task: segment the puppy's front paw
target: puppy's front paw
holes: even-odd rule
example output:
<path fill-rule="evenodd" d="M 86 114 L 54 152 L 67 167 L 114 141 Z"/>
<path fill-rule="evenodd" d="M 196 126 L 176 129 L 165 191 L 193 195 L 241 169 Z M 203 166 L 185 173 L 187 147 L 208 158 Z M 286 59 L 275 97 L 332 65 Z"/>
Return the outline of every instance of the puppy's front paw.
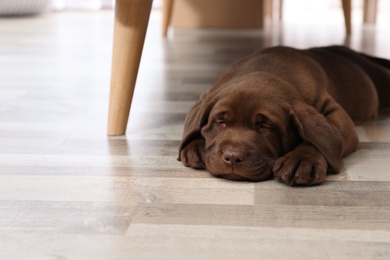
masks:
<path fill-rule="evenodd" d="M 277 160 L 273 168 L 274 174 L 279 181 L 287 184 L 291 186 L 294 185 L 314 185 L 322 183 L 325 180 L 327 171 L 327 162 L 323 155 L 317 150 L 314 147 L 303 145 L 288 153 L 284 156 Z"/>
<path fill-rule="evenodd" d="M 182 150 L 180 154 L 180 158 L 179 158 L 184 166 L 190 167 L 198 169 L 204 169 L 205 167 L 202 157 L 202 153 L 204 145 L 204 140 L 202 139 L 197 139 L 199 140 L 195 140 L 190 143 Z"/>

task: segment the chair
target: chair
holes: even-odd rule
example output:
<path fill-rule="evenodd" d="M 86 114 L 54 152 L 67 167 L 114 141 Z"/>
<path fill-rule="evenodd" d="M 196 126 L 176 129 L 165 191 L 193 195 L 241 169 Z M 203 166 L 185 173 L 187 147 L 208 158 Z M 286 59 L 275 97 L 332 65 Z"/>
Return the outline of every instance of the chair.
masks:
<path fill-rule="evenodd" d="M 174 0 L 164 0 L 163 11 L 163 24 L 162 31 L 164 38 L 167 34 L 168 28 L 170 24 L 171 19 Z M 347 34 L 351 33 L 351 0 L 342 0 L 342 2 L 345 24 Z M 272 17 L 273 13 L 273 8 L 274 0 L 262 0 L 263 10 L 263 20 L 267 16 Z M 378 0 L 365 0 L 365 6 L 364 10 L 370 10 L 370 11 L 375 9 L 375 2 Z M 278 0 L 279 14 L 279 19 L 282 20 L 283 0 Z M 368 12 L 367 16 L 369 20 L 373 14 L 373 12 Z"/>
<path fill-rule="evenodd" d="M 364 0 L 363 9 L 363 21 L 366 23 L 374 23 L 376 22 L 377 4 L 377 0 Z"/>
<path fill-rule="evenodd" d="M 116 0 L 115 11 L 114 34 L 110 92 L 108 122 L 108 135 L 124 135 L 126 131 L 127 123 L 133 95 L 146 32 L 147 28 L 153 0 Z"/>
<path fill-rule="evenodd" d="M 125 134 L 138 72 L 139 65 L 153 0 L 116 0 L 115 13 L 114 36 L 112 64 L 110 93 L 108 123 L 108 135 L 116 136 Z M 173 0 L 164 0 L 163 13 L 163 35 L 166 35 L 172 12 Z M 347 33 L 351 33 L 351 0 L 342 0 L 346 29 Z M 269 0 L 263 0 L 264 4 L 269 4 Z"/>

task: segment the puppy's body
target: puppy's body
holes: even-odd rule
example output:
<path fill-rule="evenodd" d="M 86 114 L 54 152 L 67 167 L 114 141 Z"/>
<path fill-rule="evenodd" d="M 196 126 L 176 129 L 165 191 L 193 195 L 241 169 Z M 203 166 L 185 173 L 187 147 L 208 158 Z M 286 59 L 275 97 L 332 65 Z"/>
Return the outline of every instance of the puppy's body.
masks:
<path fill-rule="evenodd" d="M 203 95 L 190 111 L 186 120 L 183 139 L 180 145 L 180 159 L 184 165 L 196 168 L 205 168 L 215 175 L 235 180 L 265 180 L 275 174 L 279 180 L 291 185 L 296 184 L 310 185 L 323 182 L 328 171 L 338 171 L 342 162 L 342 158 L 358 148 L 358 140 L 354 125 L 376 117 L 379 108 L 390 106 L 390 66 L 386 68 L 389 61 L 360 54 L 341 46 L 301 50 L 285 47 L 274 47 L 260 51 L 231 65 L 221 76 L 210 90 Z"/>

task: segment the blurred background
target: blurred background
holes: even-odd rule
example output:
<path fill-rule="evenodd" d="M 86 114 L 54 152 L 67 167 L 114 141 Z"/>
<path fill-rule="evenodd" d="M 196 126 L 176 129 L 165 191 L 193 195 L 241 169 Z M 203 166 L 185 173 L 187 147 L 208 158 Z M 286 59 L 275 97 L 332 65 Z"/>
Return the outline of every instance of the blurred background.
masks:
<path fill-rule="evenodd" d="M 172 25 L 176 27 L 254 27 L 259 26 L 259 22 L 262 14 L 257 7 L 262 4 L 262 0 L 216 0 L 212 1 L 206 0 L 179 0 L 175 2 L 173 14 Z M 282 11 L 283 22 L 297 22 L 301 21 L 336 23 L 342 21 L 343 17 L 339 15 L 341 8 L 341 0 L 318 0 L 314 1 L 306 0 L 272 0 L 267 2 L 273 3 L 272 10 L 266 10 L 265 15 L 269 18 L 274 16 L 280 16 Z M 115 0 L 0 0 L 0 15 L 11 15 L 48 13 L 54 11 L 68 11 L 72 10 L 97 11 L 103 9 L 113 9 L 115 5 Z M 352 9 L 353 13 L 352 18 L 354 23 L 358 23 L 363 21 L 364 2 L 368 3 L 370 8 L 375 5 L 377 10 L 368 10 L 368 12 L 375 13 L 376 17 L 369 23 L 375 23 L 381 26 L 389 25 L 390 1 L 370 0 L 352 0 Z M 217 17 L 221 16 L 225 17 L 225 23 L 214 24 L 208 21 L 210 13 Z M 154 9 L 158 10 L 162 8 L 164 0 L 154 0 L 153 5 Z M 199 20 L 206 20 L 206 22 L 195 21 L 195 17 Z M 232 21 L 239 21 L 235 25 Z M 221 12 L 213 12 L 216 10 L 221 10 Z"/>

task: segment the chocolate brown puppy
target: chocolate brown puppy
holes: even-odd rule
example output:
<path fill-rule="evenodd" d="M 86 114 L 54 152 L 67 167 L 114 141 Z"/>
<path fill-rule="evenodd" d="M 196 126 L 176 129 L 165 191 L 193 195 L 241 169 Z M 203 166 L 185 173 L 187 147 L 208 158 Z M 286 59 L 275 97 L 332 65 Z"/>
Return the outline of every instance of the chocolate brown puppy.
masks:
<path fill-rule="evenodd" d="M 354 126 L 376 117 L 379 109 L 390 106 L 390 61 L 362 54 L 341 45 L 301 50 L 287 47 L 274 47 L 262 50 L 229 66 L 209 91 L 203 94 L 188 113 L 185 124 L 183 137 L 179 147 L 179 158 L 185 166 L 207 170 L 214 175 L 233 180 L 263 181 L 274 176 L 280 181 L 290 185 L 311 185 L 323 183 L 328 172 L 338 172 L 342 164 L 342 158 L 358 149 L 359 141 Z"/>

